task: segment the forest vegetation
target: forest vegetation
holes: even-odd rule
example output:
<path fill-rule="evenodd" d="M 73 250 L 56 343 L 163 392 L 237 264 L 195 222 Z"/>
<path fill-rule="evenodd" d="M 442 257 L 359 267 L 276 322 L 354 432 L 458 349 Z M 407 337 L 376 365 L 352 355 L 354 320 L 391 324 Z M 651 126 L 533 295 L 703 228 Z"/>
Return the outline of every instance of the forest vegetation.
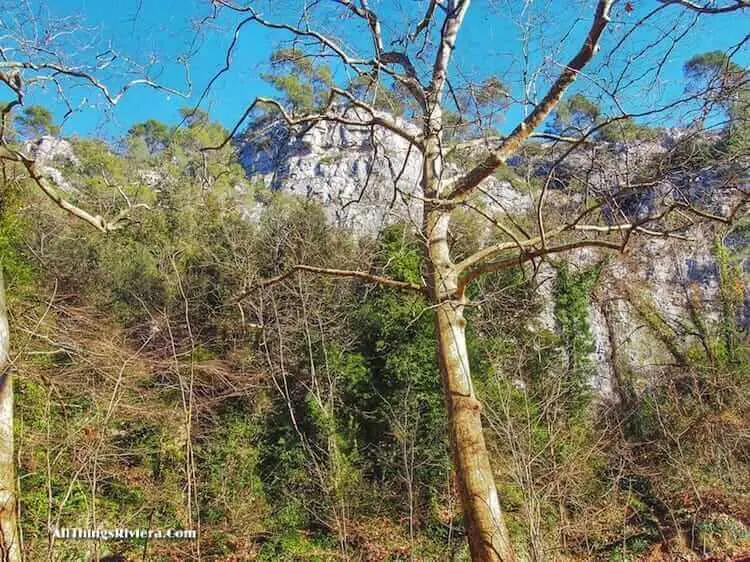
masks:
<path fill-rule="evenodd" d="M 386 79 L 362 72 L 342 85 L 330 60 L 305 54 L 308 44 L 284 45 L 273 51 L 263 78 L 277 94 L 229 129 L 201 108 L 186 104 L 172 125 L 148 116 L 115 140 L 68 134 L 53 112 L 24 98 L 0 60 L 7 102 L 3 105 L 0 248 L 10 342 L 3 368 L 12 385 L 10 457 L 0 455 L 0 477 L 15 484 L 10 509 L 19 543 L 9 547 L 7 520 L 0 521 L 4 558 L 15 560 L 290 560 L 738 560 L 750 555 L 750 362 L 749 266 L 750 72 L 724 51 L 708 51 L 680 61 L 693 123 L 675 128 L 641 117 L 615 114 L 599 99 L 554 80 L 546 113 L 505 135 L 498 116 L 512 103 L 507 85 L 493 76 L 448 94 L 438 62 L 469 1 L 430 2 L 424 21 L 439 42 L 431 87 L 423 87 L 402 59 L 375 46 Z M 241 151 L 272 126 L 300 135 L 323 121 L 354 128 L 380 126 L 419 147 L 424 224 L 394 219 L 376 233 L 358 232 L 334 222 L 322 201 L 283 190 L 243 167 Z M 701 296 L 700 279 L 684 281 L 679 319 L 664 313 L 648 279 L 612 277 L 615 263 L 636 264 L 652 239 L 698 252 L 697 236 L 709 249 L 716 295 L 712 313 Z M 636 331 L 668 359 L 646 377 L 612 345 L 609 362 L 614 382 L 609 393 L 592 384 L 600 368 L 591 309 L 617 311 L 617 299 L 626 303 Z M 53 528 L 198 529 L 198 541 L 131 540 L 75 541 L 54 538 Z M 535 202 L 526 212 L 480 223 L 489 213 L 473 192 L 487 178 L 506 183 Z M 664 144 L 674 138 L 668 150 L 645 154 L 628 187 L 605 193 L 591 187 L 621 151 Z M 484 503 L 499 499 L 497 511 L 470 505 L 474 458 L 462 458 L 464 437 L 479 460 L 479 476 L 491 478 Z M 700 176 L 712 182 L 678 199 L 652 186 Z M 379 39 L 368 3 L 337 1 Z M 613 1 L 600 0 L 589 12 L 590 42 L 598 24 L 606 26 Z M 747 18 L 746 3 L 736 0 L 712 6 Z M 468 402 L 448 389 L 468 379 Z M 691 2 L 654 2 L 693 12 Z M 230 3 L 213 2 L 214 7 L 248 13 Z M 552 272 L 546 285 L 538 281 L 543 266 Z M 581 169 L 589 150 L 599 156 Z"/>

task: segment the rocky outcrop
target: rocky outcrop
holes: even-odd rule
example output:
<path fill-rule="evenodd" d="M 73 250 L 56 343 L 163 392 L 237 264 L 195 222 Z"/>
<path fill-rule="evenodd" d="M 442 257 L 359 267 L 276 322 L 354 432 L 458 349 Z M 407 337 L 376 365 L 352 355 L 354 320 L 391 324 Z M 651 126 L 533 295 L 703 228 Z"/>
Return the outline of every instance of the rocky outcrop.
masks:
<path fill-rule="evenodd" d="M 36 159 L 38 168 L 42 175 L 52 181 L 56 188 L 69 193 L 77 191 L 75 187 L 66 180 L 64 176 L 57 167 L 69 164 L 76 166 L 81 164 L 75 155 L 71 143 L 64 139 L 46 135 L 36 140 L 27 142 L 24 147 L 25 151 Z"/>
<path fill-rule="evenodd" d="M 282 122 L 275 122 L 250 132 L 240 151 L 241 162 L 251 179 L 262 178 L 271 189 L 281 190 L 315 200 L 323 206 L 332 222 L 360 233 L 376 234 L 385 224 L 403 220 L 416 225 L 421 224 L 420 180 L 421 166 L 417 147 L 411 147 L 405 139 L 382 129 L 356 128 L 338 123 L 318 123 L 306 130 L 294 133 Z M 518 191 L 508 182 L 490 178 L 485 185 L 488 196 L 501 201 L 509 213 L 520 214 L 531 207 L 531 199 L 528 194 Z M 458 166 L 449 164 L 445 172 L 449 175 L 458 171 Z M 401 121 L 402 126 L 408 129 L 409 125 Z"/>
<path fill-rule="evenodd" d="M 603 270 L 599 286 L 590 305 L 589 318 L 595 351 L 591 357 L 597 368 L 590 384 L 603 399 L 617 400 L 625 376 L 630 388 L 644 390 L 653 378 L 680 364 L 682 351 L 695 344 L 699 330 L 716 330 L 720 319 L 719 271 L 712 249 L 714 235 L 707 231 L 694 231 L 690 243 L 669 239 L 642 239 L 631 246 L 626 254 L 611 258 Z M 241 161 L 251 179 L 262 178 L 269 187 L 319 201 L 332 222 L 360 233 L 374 234 L 391 221 L 406 221 L 418 226 L 421 221 L 419 195 L 420 161 L 415 148 L 396 135 L 383 130 L 358 129 L 335 123 L 320 123 L 295 135 L 278 121 L 253 130 L 241 149 Z M 602 143 L 586 146 L 570 155 L 555 170 L 548 205 L 556 213 L 580 203 L 583 193 L 574 189 L 575 182 L 584 179 L 590 195 L 597 196 L 616 193 L 645 175 L 656 160 L 669 152 L 686 132 L 672 129 L 658 139 L 629 143 Z M 678 169 L 664 176 L 663 180 L 626 198 L 617 197 L 610 212 L 623 212 L 635 220 L 653 212 L 657 204 L 666 199 L 708 203 L 717 213 L 727 209 L 720 189 L 722 170 L 706 167 L 689 172 Z M 493 176 L 484 185 L 483 205 L 491 213 L 525 214 L 533 209 L 532 196 Z M 540 145 L 538 150 L 508 162 L 520 177 L 545 177 L 561 151 Z M 544 305 L 535 325 L 555 331 L 552 288 L 555 270 L 543 264 L 536 276 Z M 605 252 L 583 249 L 565 257 L 574 266 L 584 267 L 605 259 Z M 734 236 L 728 240 L 738 254 L 750 246 L 750 237 Z M 460 158 L 445 167 L 448 176 L 461 172 Z M 750 292 L 745 292 L 744 323 L 750 316 Z M 695 327 L 698 315 L 705 326 Z M 750 270 L 750 260 L 746 261 L 745 270 Z"/>
<path fill-rule="evenodd" d="M 646 389 L 654 377 L 667 373 L 670 369 L 684 367 L 689 348 L 700 345 L 701 331 L 708 331 L 717 337 L 721 311 L 718 269 L 712 249 L 713 235 L 704 231 L 704 236 L 689 244 L 663 239 L 645 239 L 631 247 L 626 255 L 619 256 L 605 267 L 601 281 L 590 308 L 590 320 L 598 352 L 597 361 L 599 377 L 611 380 L 609 398 L 618 399 L 616 391 L 627 381 L 636 390 Z"/>
<path fill-rule="evenodd" d="M 359 232 L 375 233 L 389 222 L 404 220 L 418 224 L 418 205 L 403 195 L 413 193 L 420 174 L 420 165 L 415 149 L 410 153 L 408 143 L 400 137 L 378 130 L 357 129 L 335 123 L 319 123 L 300 134 L 294 134 L 279 121 L 259 131 L 254 131 L 252 140 L 246 143 L 241 151 L 241 162 L 252 179 L 262 178 L 268 187 L 315 200 L 322 205 L 332 222 Z"/>

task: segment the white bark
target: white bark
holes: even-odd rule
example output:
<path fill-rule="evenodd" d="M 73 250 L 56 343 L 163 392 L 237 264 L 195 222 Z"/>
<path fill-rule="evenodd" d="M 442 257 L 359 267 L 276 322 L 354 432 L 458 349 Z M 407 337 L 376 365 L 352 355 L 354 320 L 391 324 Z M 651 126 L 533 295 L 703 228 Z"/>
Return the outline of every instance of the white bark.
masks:
<path fill-rule="evenodd" d="M 16 562 L 21 560 L 21 555 L 16 514 L 16 489 L 14 443 L 14 421 L 13 388 L 12 373 L 9 366 L 9 355 L 10 337 L 3 276 L 0 268 L 0 554 L 2 562 Z"/>

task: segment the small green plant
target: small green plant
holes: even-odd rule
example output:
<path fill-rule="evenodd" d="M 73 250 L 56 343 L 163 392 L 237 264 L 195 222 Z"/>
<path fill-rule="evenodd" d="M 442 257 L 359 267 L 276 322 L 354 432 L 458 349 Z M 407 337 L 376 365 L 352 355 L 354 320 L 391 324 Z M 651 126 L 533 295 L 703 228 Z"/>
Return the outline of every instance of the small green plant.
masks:
<path fill-rule="evenodd" d="M 722 308 L 721 313 L 721 330 L 723 342 L 722 356 L 729 363 L 735 365 L 741 360 L 741 352 L 742 338 L 737 325 L 738 312 L 743 303 L 745 295 L 745 286 L 739 261 L 733 258 L 730 252 L 718 237 L 714 244 L 714 253 L 718 265 L 719 275 L 719 296 Z"/>
<path fill-rule="evenodd" d="M 577 408 L 588 400 L 588 382 L 593 370 L 593 364 L 590 355 L 595 350 L 588 315 L 591 294 L 599 279 L 602 268 L 602 263 L 572 272 L 568 263 L 563 262 L 556 265 L 557 274 L 553 291 L 555 319 L 559 328 L 567 362 L 565 382 L 567 397 L 572 408 Z"/>

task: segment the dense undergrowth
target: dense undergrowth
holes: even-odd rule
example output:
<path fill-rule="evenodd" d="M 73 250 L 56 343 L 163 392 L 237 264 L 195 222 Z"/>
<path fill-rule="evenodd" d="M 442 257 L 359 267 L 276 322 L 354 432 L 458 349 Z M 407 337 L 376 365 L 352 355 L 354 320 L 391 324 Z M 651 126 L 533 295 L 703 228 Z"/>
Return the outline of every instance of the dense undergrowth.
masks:
<path fill-rule="evenodd" d="M 302 560 L 468 559 L 450 462 L 431 315 L 423 298 L 357 282 L 296 275 L 273 287 L 258 289 L 258 280 L 279 274 L 295 263 L 380 270 L 397 279 L 416 282 L 422 275 L 418 242 L 404 226 L 391 226 L 377 240 L 357 239 L 329 225 L 316 204 L 249 185 L 228 151 L 202 153 L 197 150 L 220 139 L 225 131 L 201 117 L 177 132 L 152 121 L 134 129 L 116 152 L 98 141 L 73 141 L 79 164 L 66 170 L 88 206 L 110 216 L 134 201 L 147 202 L 124 231 L 104 236 L 70 220 L 10 173 L 3 192 L 0 244 L 9 293 L 15 364 L 20 502 L 24 547 L 28 560 L 84 560 L 118 554 L 134 560 Z M 619 401 L 600 401 L 591 388 L 593 339 L 587 313 L 605 264 L 579 268 L 560 261 L 552 293 L 555 330 L 535 322 L 542 304 L 529 271 L 518 268 L 483 278 L 472 291 L 470 351 L 486 413 L 487 435 L 512 536 L 520 556 L 536 560 L 567 559 L 634 560 L 669 552 L 674 556 L 731 555 L 749 546 L 748 339 L 736 323 L 743 287 L 736 257 L 719 239 L 715 248 L 721 283 L 722 314 L 718 323 L 696 312 L 690 322 L 700 336 L 688 342 L 669 334 L 654 307 L 632 298 L 654 340 L 669 339 L 676 362 L 645 389 L 634 383 L 639 373 L 620 373 Z M 199 528 L 200 541 L 81 542 L 50 539 L 50 527 Z M 242 218 L 259 200 L 264 205 L 257 222 Z"/>

